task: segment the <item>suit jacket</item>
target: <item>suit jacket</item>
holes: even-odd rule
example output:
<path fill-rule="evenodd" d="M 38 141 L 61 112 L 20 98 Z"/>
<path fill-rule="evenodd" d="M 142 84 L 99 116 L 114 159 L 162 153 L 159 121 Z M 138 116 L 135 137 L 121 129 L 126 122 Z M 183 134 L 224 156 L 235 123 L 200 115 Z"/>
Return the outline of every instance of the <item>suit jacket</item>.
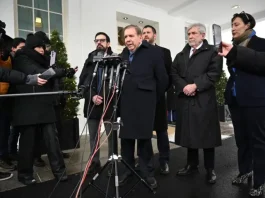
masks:
<path fill-rule="evenodd" d="M 87 117 L 89 113 L 90 114 L 89 119 L 100 119 L 103 113 L 103 103 L 100 105 L 94 105 L 94 104 L 92 100 L 93 96 L 98 95 L 104 97 L 103 90 L 104 90 L 103 85 L 99 93 L 98 90 L 98 86 L 99 88 L 98 81 L 98 73 L 93 79 L 93 74 L 96 64 L 97 63 L 93 62 L 93 57 L 97 54 L 96 50 L 90 53 L 89 53 L 88 57 L 85 62 L 80 76 L 79 79 L 79 83 L 78 87 L 85 86 L 89 88 L 85 90 L 85 102 L 83 111 L 84 113 L 84 117 L 88 118 Z M 113 104 L 114 100 L 113 99 L 111 104 L 110 104 L 108 109 L 104 117 L 106 119 L 107 119 L 111 118 L 113 110 Z M 109 78 L 106 81 L 105 91 L 106 94 L 104 99 L 108 100 L 110 98 L 109 91 Z M 108 55 L 112 55 L 113 53 L 110 47 L 107 52 Z M 110 75 L 106 75 L 109 77 Z M 90 85 L 91 83 L 91 87 L 89 87 Z M 93 111 L 92 109 L 93 106 Z"/>
<path fill-rule="evenodd" d="M 164 95 L 168 85 L 168 75 L 166 71 L 163 57 L 160 49 L 144 41 L 143 41 L 140 47 L 136 50 L 132 61 L 129 66 L 129 73 L 125 76 L 120 99 L 120 114 L 123 125 L 121 125 L 120 132 L 120 138 L 129 139 L 150 139 L 152 136 L 157 101 Z M 121 54 L 123 60 L 129 60 L 129 51 L 126 47 Z"/>
<path fill-rule="evenodd" d="M 167 107 L 166 96 L 164 93 L 158 101 L 156 107 L 155 119 L 154 126 L 154 130 L 157 130 L 155 131 L 159 132 L 167 130 L 168 126 L 167 117 Z M 171 53 L 169 49 L 156 45 L 157 48 L 161 51 L 163 60 L 164 60 L 164 66 L 167 72 L 169 80 L 169 87 L 171 87 L 172 83 L 171 84 L 171 79 L 169 78 L 171 69 L 172 62 Z"/>
<path fill-rule="evenodd" d="M 262 87 L 265 83 L 265 77 L 259 72 L 255 71 L 254 67 L 250 65 L 246 65 L 246 61 L 243 65 L 242 61 L 238 62 L 233 61 L 228 59 L 227 63 L 230 74 L 226 88 L 225 93 L 225 99 L 227 104 L 232 104 L 232 90 L 235 81 L 236 94 L 236 98 L 239 105 L 242 106 L 252 107 L 265 106 L 265 89 Z M 258 36 L 253 36 L 248 43 L 247 48 L 249 48 L 259 52 L 265 52 L 265 39 L 257 37 Z M 256 59 L 251 59 L 247 62 L 251 61 L 255 64 Z M 236 68 L 235 73 L 232 69 L 233 67 Z M 242 56 L 240 59 L 242 60 Z"/>

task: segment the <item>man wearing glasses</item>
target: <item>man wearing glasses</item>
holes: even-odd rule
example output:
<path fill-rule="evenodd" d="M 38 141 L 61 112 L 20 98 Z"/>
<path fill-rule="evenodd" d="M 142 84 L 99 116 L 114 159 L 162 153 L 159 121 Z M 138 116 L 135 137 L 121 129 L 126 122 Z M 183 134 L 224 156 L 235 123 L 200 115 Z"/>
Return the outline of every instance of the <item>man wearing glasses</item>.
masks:
<path fill-rule="evenodd" d="M 103 52 L 105 56 L 109 56 L 113 54 L 110 45 L 110 38 L 106 33 L 102 32 L 98 32 L 95 36 L 94 42 L 97 50 L 92 51 L 88 56 L 84 64 L 83 69 L 79 78 L 79 83 L 78 87 L 90 87 L 86 91 L 84 96 L 85 100 L 84 109 L 84 115 L 87 119 L 89 129 L 90 143 L 90 156 L 92 156 L 95 150 L 98 137 L 98 129 L 100 120 L 103 113 L 106 107 L 109 97 L 109 83 L 108 78 L 105 83 L 102 83 L 103 73 L 104 73 L 101 67 L 98 67 L 96 76 L 93 79 L 93 73 L 96 66 L 96 62 L 93 62 L 93 57 L 98 55 L 99 52 Z M 96 171 L 100 169 L 101 165 L 99 158 L 100 156 L 100 152 L 99 149 L 94 156 L 88 173 L 91 174 L 95 173 Z M 109 135 L 108 140 L 108 151 L 109 157 L 112 153 L 112 136 L 108 134 L 110 133 L 111 125 L 109 124 L 105 124 L 106 135 Z M 112 115 L 113 109 L 113 105 L 111 102 L 104 117 L 104 121 L 110 120 Z M 111 176 L 111 165 L 108 171 L 108 176 Z"/>

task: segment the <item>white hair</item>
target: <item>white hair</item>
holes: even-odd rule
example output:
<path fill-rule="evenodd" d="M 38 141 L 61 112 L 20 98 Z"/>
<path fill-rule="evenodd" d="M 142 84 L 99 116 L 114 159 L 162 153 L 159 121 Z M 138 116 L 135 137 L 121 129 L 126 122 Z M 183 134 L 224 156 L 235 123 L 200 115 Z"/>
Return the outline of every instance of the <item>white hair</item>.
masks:
<path fill-rule="evenodd" d="M 206 28 L 204 24 L 199 23 L 196 23 L 189 25 L 187 29 L 187 32 L 194 27 L 198 27 L 199 31 L 202 35 L 203 32 L 205 35 L 206 31 Z"/>

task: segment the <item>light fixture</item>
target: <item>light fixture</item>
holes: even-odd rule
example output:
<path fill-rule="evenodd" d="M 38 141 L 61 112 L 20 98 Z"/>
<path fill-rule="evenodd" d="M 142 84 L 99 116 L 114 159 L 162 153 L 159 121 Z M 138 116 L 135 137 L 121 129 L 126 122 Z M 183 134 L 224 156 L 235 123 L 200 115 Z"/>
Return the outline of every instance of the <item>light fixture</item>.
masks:
<path fill-rule="evenodd" d="M 235 9 L 237 9 L 241 7 L 239 5 L 235 5 L 230 8 Z"/>
<path fill-rule="evenodd" d="M 139 21 L 140 24 L 144 23 L 142 22 L 144 21 Z"/>
<path fill-rule="evenodd" d="M 129 19 L 127 17 L 123 17 L 124 21 L 125 20 Z"/>
<path fill-rule="evenodd" d="M 42 21 L 41 17 L 36 17 L 35 22 L 35 26 L 39 28 L 43 27 L 42 26 Z"/>

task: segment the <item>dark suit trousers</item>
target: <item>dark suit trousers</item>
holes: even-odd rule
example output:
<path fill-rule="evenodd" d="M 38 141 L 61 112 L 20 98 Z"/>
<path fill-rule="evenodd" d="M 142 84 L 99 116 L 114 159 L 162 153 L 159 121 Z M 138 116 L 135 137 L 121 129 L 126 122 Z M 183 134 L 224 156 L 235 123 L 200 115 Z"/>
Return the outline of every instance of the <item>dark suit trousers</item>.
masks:
<path fill-rule="evenodd" d="M 160 165 L 166 165 L 164 164 L 169 162 L 170 149 L 169 146 L 169 139 L 168 134 L 166 130 L 162 131 L 156 131 L 157 137 L 157 144 L 159 152 L 159 159 Z"/>
<path fill-rule="evenodd" d="M 139 164 L 142 177 L 146 178 L 147 177 L 153 177 L 154 175 L 154 169 L 153 152 L 152 143 L 151 139 L 138 139 L 137 142 L 137 148 L 139 159 Z M 121 139 L 121 153 L 122 157 L 127 164 L 132 168 L 134 168 L 135 164 L 135 160 L 134 156 L 135 150 L 135 139 Z M 130 170 L 126 170 L 127 173 Z"/>
<path fill-rule="evenodd" d="M 35 152 L 34 151 L 36 147 L 41 146 L 36 144 L 36 136 L 43 135 L 43 139 L 47 148 L 48 157 L 52 171 L 55 176 L 60 176 L 63 172 L 65 170 L 65 166 L 57 136 L 57 130 L 55 124 L 51 123 L 52 124 L 45 124 L 25 126 L 19 126 L 20 137 L 19 144 L 19 148 L 18 171 L 18 176 L 22 177 L 27 176 L 31 176 L 33 173 L 33 164 L 34 156 Z"/>
<path fill-rule="evenodd" d="M 207 148 L 207 149 L 203 149 L 204 153 L 204 163 L 205 169 L 214 169 L 215 148 Z M 199 164 L 199 156 L 198 149 L 192 149 L 188 148 L 188 151 L 187 164 L 193 166 L 198 166 Z"/>
<path fill-rule="evenodd" d="M 247 129 L 247 124 L 248 120 L 246 118 L 243 113 L 244 113 L 242 108 L 238 106 L 238 105 L 234 96 L 232 99 L 232 103 L 233 104 L 229 105 L 229 110 L 231 114 L 232 121 L 234 129 L 235 139 L 238 150 L 237 155 L 238 153 L 238 164 L 239 172 L 240 174 L 244 174 L 248 173 L 252 171 L 252 160 L 251 139 L 251 134 Z"/>
<path fill-rule="evenodd" d="M 265 107 L 250 107 L 248 108 L 243 108 L 243 114 L 247 121 L 247 130 L 250 135 L 251 139 L 251 145 L 253 160 L 254 185 L 254 188 L 256 188 L 263 184 L 264 184 L 265 180 L 265 116 L 264 118 L 265 112 Z"/>
<path fill-rule="evenodd" d="M 90 155 L 91 157 L 95 150 L 98 137 L 98 129 L 100 120 L 98 119 L 89 119 L 88 122 L 89 133 L 90 141 L 90 151 L 91 151 Z M 109 124 L 105 124 L 106 135 L 109 135 L 108 138 L 108 157 L 110 157 L 113 153 L 113 141 L 112 139 L 113 137 L 112 132 L 109 136 L 110 131 L 111 133 L 111 125 Z M 92 161 L 96 163 L 99 163 L 100 161 L 100 150 L 98 150 L 94 156 Z M 100 146 L 100 143 L 99 144 Z"/>

